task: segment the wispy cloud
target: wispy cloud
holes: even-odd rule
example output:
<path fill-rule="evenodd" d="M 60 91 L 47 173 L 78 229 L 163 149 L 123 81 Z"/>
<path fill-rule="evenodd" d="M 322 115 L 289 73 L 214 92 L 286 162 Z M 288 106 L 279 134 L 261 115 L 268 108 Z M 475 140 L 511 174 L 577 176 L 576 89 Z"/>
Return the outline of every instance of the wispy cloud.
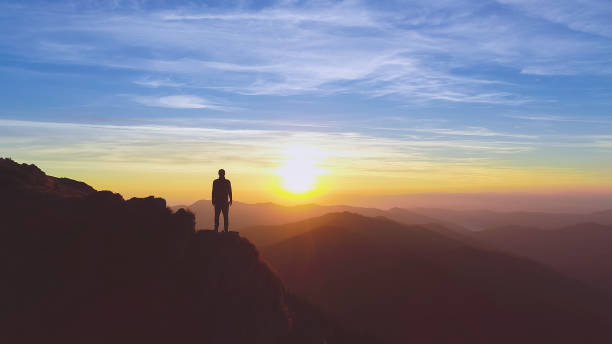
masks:
<path fill-rule="evenodd" d="M 612 37 L 612 23 L 610 19 L 612 16 L 612 8 L 609 1 L 605 0 L 584 0 L 580 1 L 564 0 L 497 0 L 501 3 L 515 6 L 534 16 L 546 19 L 552 22 L 562 24 L 573 30 L 608 37 Z"/>
<path fill-rule="evenodd" d="M 199 162 L 211 158 L 210 152 L 222 159 L 232 156 L 234 160 L 252 161 L 255 155 L 268 157 L 261 160 L 264 165 L 273 164 L 284 147 L 291 145 L 314 147 L 325 152 L 330 159 L 329 163 L 343 169 L 358 164 L 367 170 L 374 161 L 408 166 L 418 163 L 441 164 L 449 159 L 455 162 L 462 157 L 472 162 L 476 153 L 490 156 L 481 156 L 483 162 L 499 154 L 516 153 L 530 149 L 527 143 L 517 142 L 468 139 L 461 140 L 388 138 L 349 131 L 334 131 L 324 132 L 312 130 L 262 129 L 222 129 L 211 127 L 185 127 L 162 125 L 109 125 L 74 123 L 21 121 L 17 120 L 0 120 L 0 132 L 13 139 L 12 149 L 30 154 L 38 154 L 46 159 L 53 156 L 68 160 L 71 154 L 78 156 L 85 154 L 93 159 L 101 159 L 100 153 L 112 161 L 133 162 L 137 160 L 171 158 L 182 155 L 189 156 Z M 33 140 L 27 145 L 22 145 L 24 136 Z M 155 153 L 156 148 L 161 152 Z"/>
<path fill-rule="evenodd" d="M 462 129 L 458 128 L 454 129 L 446 128 L 416 128 L 408 129 L 417 132 L 421 132 L 437 134 L 443 135 L 462 136 L 499 137 L 517 138 L 524 139 L 534 139 L 538 137 L 534 135 L 519 134 L 507 133 L 496 132 L 486 128 L 480 127 L 467 127 L 469 128 Z"/>
<path fill-rule="evenodd" d="M 159 79 L 148 77 L 144 78 L 141 78 L 133 81 L 135 85 L 136 84 L 142 86 L 154 88 L 165 87 L 178 87 L 185 86 L 185 84 L 184 83 L 180 83 L 167 78 L 165 79 Z"/>
<path fill-rule="evenodd" d="M 566 116 L 550 115 L 507 115 L 506 117 L 517 119 L 532 121 L 551 122 L 572 122 L 589 123 L 612 124 L 612 122 L 602 119 L 590 118 L 570 117 Z"/>
<path fill-rule="evenodd" d="M 356 1 L 342 1 L 340 2 L 326 2 L 314 3 L 298 8 L 291 6 L 289 1 L 284 5 L 280 4 L 278 7 L 266 8 L 259 11 L 242 11 L 227 13 L 207 13 L 199 12 L 179 11 L 164 13 L 160 13 L 160 18 L 165 21 L 208 21 L 212 20 L 221 21 L 237 21 L 241 22 L 248 21 L 276 22 L 285 23 L 323 23 L 335 26 L 360 27 L 378 27 L 379 23 L 373 12 L 363 9 L 355 11 Z M 320 4 L 326 7 L 326 11 L 321 11 Z"/>
<path fill-rule="evenodd" d="M 508 133 L 498 132 L 482 127 L 449 128 L 432 127 L 426 128 L 421 128 L 412 126 L 408 127 L 372 126 L 361 126 L 358 128 L 369 130 L 375 130 L 390 131 L 410 133 L 420 133 L 433 134 L 437 136 L 468 136 L 490 138 L 501 137 L 505 138 L 528 139 L 537 139 L 538 135 L 531 135 L 516 133 Z"/>
<path fill-rule="evenodd" d="M 454 3 L 452 13 L 445 7 L 419 2 L 403 7 L 401 12 L 376 8 L 359 1 L 330 2 L 322 1 L 301 5 L 283 2 L 257 10 L 248 10 L 240 7 L 220 9 L 194 6 L 158 11 L 99 12 L 81 14 L 56 11 L 53 18 L 35 11 L 41 24 L 37 30 L 24 30 L 22 36 L 45 43 L 44 54 L 40 46 L 16 49 L 26 56 L 53 62 L 75 63 L 136 70 L 151 74 L 165 75 L 179 73 L 187 86 L 208 88 L 249 95 L 273 95 L 350 93 L 381 97 L 393 96 L 410 101 L 433 101 L 519 105 L 532 100 L 496 74 L 478 75 L 458 71 L 469 71 L 485 63 L 535 74 L 538 66 L 550 66 L 552 74 L 565 73 L 564 61 L 571 60 L 575 66 L 583 61 L 594 70 L 610 62 L 592 58 L 591 53 L 604 54 L 608 49 L 574 36 L 542 33 L 535 35 L 516 18 L 484 13 L 467 1 Z M 95 49 L 67 49 L 62 42 L 62 35 L 85 37 L 82 42 L 72 43 L 86 46 L 96 41 Z M 173 82 L 153 77 L 149 80 L 139 80 L 138 84 L 152 87 L 173 86 Z M 574 72 L 583 72 L 587 69 L 573 68 Z"/>
<path fill-rule="evenodd" d="M 193 95 L 175 95 L 171 96 L 163 96 L 159 97 L 141 96 L 133 98 L 136 102 L 144 105 L 154 107 L 159 107 L 181 109 L 199 109 L 226 110 L 226 108 L 209 102 L 201 97 Z"/>

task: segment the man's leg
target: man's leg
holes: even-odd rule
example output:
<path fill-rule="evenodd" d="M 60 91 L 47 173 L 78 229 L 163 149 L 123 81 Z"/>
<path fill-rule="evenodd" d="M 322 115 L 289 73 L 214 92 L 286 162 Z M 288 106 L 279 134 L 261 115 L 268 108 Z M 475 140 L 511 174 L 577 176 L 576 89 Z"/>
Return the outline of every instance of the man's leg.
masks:
<path fill-rule="evenodd" d="M 225 232 L 228 232 L 229 224 L 228 214 L 229 210 L 229 204 L 225 204 L 222 209 L 224 218 L 224 228 Z"/>
<path fill-rule="evenodd" d="M 214 223 L 214 230 L 218 232 L 219 223 L 219 219 L 220 213 L 222 209 L 222 206 L 215 205 L 214 208 L 215 208 Z"/>

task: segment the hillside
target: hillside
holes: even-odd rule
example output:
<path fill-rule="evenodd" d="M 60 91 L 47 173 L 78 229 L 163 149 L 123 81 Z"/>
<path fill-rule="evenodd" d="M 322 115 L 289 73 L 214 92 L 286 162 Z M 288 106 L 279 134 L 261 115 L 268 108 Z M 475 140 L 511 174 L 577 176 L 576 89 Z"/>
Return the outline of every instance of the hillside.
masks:
<path fill-rule="evenodd" d="M 252 242 L 259 247 L 263 247 L 275 244 L 295 236 L 302 234 L 319 227 L 328 225 L 335 220 L 334 225 L 341 226 L 346 226 L 355 225 L 355 223 L 346 223 L 346 221 L 351 221 L 351 217 L 337 217 L 334 212 L 319 216 L 295 222 L 288 223 L 280 225 L 265 225 L 244 227 L 240 231 L 241 235 L 247 238 Z M 472 241 L 475 245 L 480 244 L 473 239 L 469 233 L 464 234 L 461 230 L 451 230 L 446 227 L 433 223 L 423 226 L 446 237 L 468 242 Z M 391 221 L 383 216 L 377 216 L 376 219 L 383 221 Z M 347 211 L 342 213 L 351 214 L 355 214 Z"/>
<path fill-rule="evenodd" d="M 532 261 L 476 248 L 421 226 L 407 226 L 382 218 L 370 218 L 348 213 L 330 214 L 312 221 L 287 225 L 285 229 L 290 232 L 298 226 L 303 233 L 263 249 L 263 256 L 274 266 L 289 289 L 315 303 L 350 327 L 372 329 L 373 333 L 391 343 L 601 343 L 612 340 L 609 300 L 586 286 Z"/>
<path fill-rule="evenodd" d="M 182 210 L 172 213 L 161 198 L 130 199 L 126 201 L 118 194 L 107 191 L 96 191 L 83 183 L 50 177 L 32 165 L 20 165 L 3 158 L 0 162 L 0 217 L 2 221 L 0 247 L 0 273 L 3 279 L 0 289 L 1 318 L 0 341 L 4 343 L 263 343 L 370 343 L 374 341 L 343 330 L 314 307 L 297 297 L 287 294 L 281 281 L 259 257 L 257 249 L 249 242 L 235 233 L 221 234 L 208 231 L 194 231 L 194 215 Z"/>
<path fill-rule="evenodd" d="M 542 230 L 537 228 L 523 227 L 505 227 L 474 233 L 476 239 L 492 248 L 526 257 L 552 267 L 568 275 L 586 282 L 594 286 L 606 291 L 612 295 L 612 226 L 606 226 L 593 223 L 585 223 L 554 230 Z"/>

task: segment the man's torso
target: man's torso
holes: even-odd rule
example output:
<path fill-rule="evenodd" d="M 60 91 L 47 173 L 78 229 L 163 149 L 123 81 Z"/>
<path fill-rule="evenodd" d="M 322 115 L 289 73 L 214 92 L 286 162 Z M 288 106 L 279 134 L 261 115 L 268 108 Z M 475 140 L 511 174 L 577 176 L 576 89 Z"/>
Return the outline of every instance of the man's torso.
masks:
<path fill-rule="evenodd" d="M 230 190 L 230 183 L 228 179 L 216 179 L 213 183 L 213 191 L 212 200 L 214 204 L 223 204 L 228 203 L 228 198 Z"/>

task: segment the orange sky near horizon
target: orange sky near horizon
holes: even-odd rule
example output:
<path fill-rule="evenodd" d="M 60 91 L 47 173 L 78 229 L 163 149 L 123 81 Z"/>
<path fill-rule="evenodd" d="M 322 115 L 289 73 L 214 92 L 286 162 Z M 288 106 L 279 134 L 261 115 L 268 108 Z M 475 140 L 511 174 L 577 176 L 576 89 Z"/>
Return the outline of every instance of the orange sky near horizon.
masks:
<path fill-rule="evenodd" d="M 484 192 L 509 193 L 519 192 L 536 193 L 577 192 L 599 192 L 612 191 L 612 185 L 605 175 L 581 171 L 544 168 L 508 168 L 460 166 L 391 172 L 387 171 L 372 171 L 362 174 L 356 168 L 352 174 L 349 167 L 334 169 L 328 161 L 325 174 L 314 176 L 313 188 L 302 192 L 287 191 L 283 176 L 278 173 L 282 168 L 282 164 L 258 170 L 240 167 L 230 163 L 216 166 L 203 166 L 197 169 L 184 169 L 168 167 L 162 164 L 156 168 L 146 167 L 91 164 L 77 167 L 61 166 L 43 162 L 37 165 L 51 175 L 84 181 L 99 190 L 109 190 L 120 193 L 126 198 L 153 196 L 165 198 L 170 205 L 184 204 L 188 205 L 200 199 L 210 199 L 212 181 L 216 178 L 217 167 L 225 168 L 233 186 L 235 200 L 246 203 L 271 202 L 286 205 L 311 203 L 360 205 L 364 199 L 380 196 L 431 193 L 480 193 Z"/>
<path fill-rule="evenodd" d="M 126 126 L 16 121 L 3 121 L 6 128 L 26 134 L 22 139 L 32 140 L 30 144 L 15 144 L 5 154 L 18 162 L 35 164 L 50 175 L 83 181 L 100 190 L 109 190 L 120 193 L 126 198 L 154 195 L 165 198 L 169 204 L 190 204 L 197 200 L 210 198 L 211 185 L 220 167 L 225 169 L 234 189 L 235 200 L 246 203 L 271 202 L 287 205 L 310 203 L 359 205 L 381 196 L 429 193 L 536 192 L 612 192 L 612 181 L 608 178 L 612 163 L 602 158 L 606 151 L 593 151 L 588 154 L 544 154 L 536 144 L 527 151 L 522 143 L 479 141 L 445 141 L 380 138 L 357 133 L 248 130 L 230 130 L 165 126 Z"/>

